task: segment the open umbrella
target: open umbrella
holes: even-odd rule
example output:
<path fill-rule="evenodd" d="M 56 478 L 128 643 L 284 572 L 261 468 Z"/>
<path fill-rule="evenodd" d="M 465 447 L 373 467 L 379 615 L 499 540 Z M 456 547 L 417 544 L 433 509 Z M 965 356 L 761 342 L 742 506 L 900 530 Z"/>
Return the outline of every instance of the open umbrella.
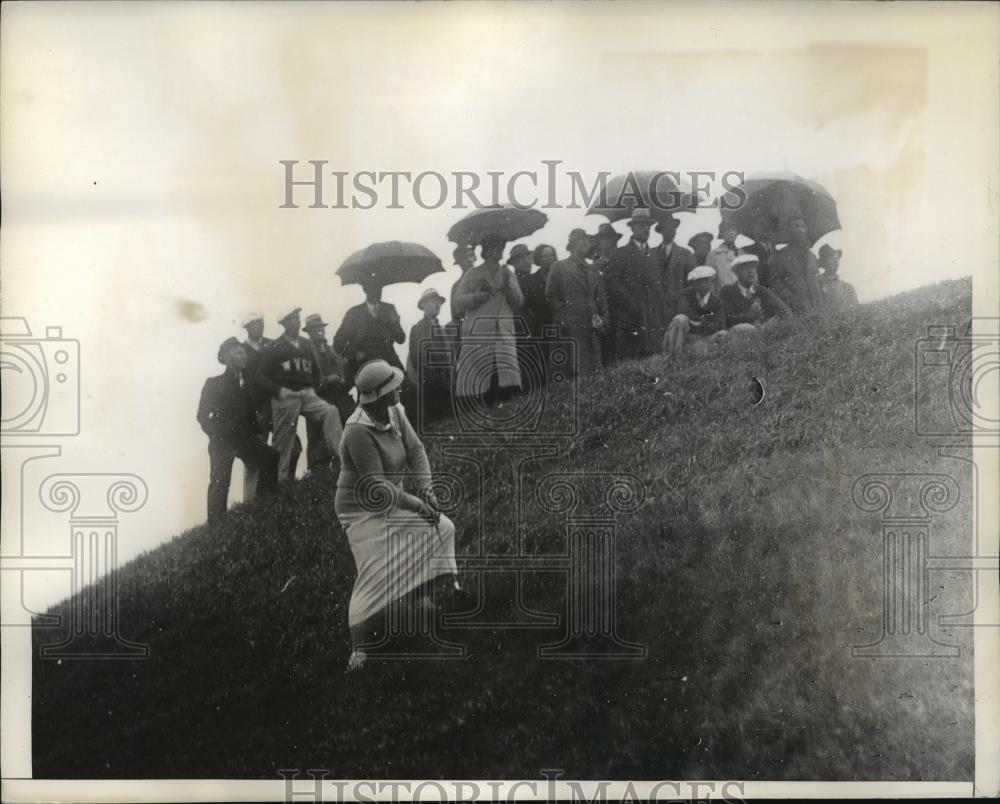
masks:
<path fill-rule="evenodd" d="M 841 228 L 835 200 L 823 186 L 789 171 L 755 173 L 747 176 L 741 185 L 728 192 L 731 196 L 738 194 L 741 188 L 746 200 L 738 209 L 720 208 L 723 222 L 735 224 L 741 234 L 755 238 L 755 221 L 763 218 L 771 230 L 771 238 L 773 243 L 786 243 L 790 240 L 787 224 L 792 218 L 800 216 L 804 219 L 808 232 L 810 246 L 826 234 Z"/>
<path fill-rule="evenodd" d="M 635 207 L 647 207 L 654 219 L 660 221 L 676 212 L 687 212 L 696 210 L 698 202 L 697 196 L 684 192 L 667 171 L 631 171 L 615 176 L 608 180 L 595 201 L 588 210 L 588 214 L 600 214 L 613 221 L 630 218 Z"/>
<path fill-rule="evenodd" d="M 477 244 L 487 235 L 498 236 L 509 242 L 532 234 L 542 228 L 548 220 L 547 215 L 536 209 L 525 209 L 508 205 L 487 207 L 475 210 L 466 215 L 451 227 L 448 232 L 448 239 L 457 244 Z"/>
<path fill-rule="evenodd" d="M 429 275 L 444 270 L 441 260 L 425 247 L 415 243 L 394 241 L 373 244 L 349 256 L 337 270 L 343 284 L 361 283 L 370 278 L 383 285 L 407 282 L 419 283 Z"/>

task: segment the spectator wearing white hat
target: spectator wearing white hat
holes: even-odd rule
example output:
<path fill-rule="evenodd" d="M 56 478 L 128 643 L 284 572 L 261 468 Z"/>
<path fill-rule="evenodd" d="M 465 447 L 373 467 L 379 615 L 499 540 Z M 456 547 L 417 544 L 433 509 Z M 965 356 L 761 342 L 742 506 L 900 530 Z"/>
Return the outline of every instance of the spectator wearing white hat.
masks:
<path fill-rule="evenodd" d="M 688 285 L 681 298 L 678 312 L 671 321 L 663 341 L 663 351 L 669 355 L 678 355 L 687 344 L 691 344 L 699 354 L 706 355 L 711 345 L 725 338 L 727 322 L 721 300 L 715 289 L 716 273 L 712 267 L 698 266 L 688 274 Z"/>
<path fill-rule="evenodd" d="M 382 360 L 373 360 L 361 366 L 354 380 L 359 393 L 359 406 L 346 423 L 340 453 L 341 463 L 334 508 L 347 536 L 358 570 L 347 613 L 353 648 L 348 669 L 356 669 L 365 662 L 365 651 L 385 640 L 388 608 L 402 602 L 433 608 L 430 594 L 432 583 L 443 575 L 457 591 L 457 564 L 455 558 L 455 526 L 451 520 L 440 512 L 441 507 L 433 491 L 431 469 L 425 450 L 398 400 L 404 372 Z"/>
<path fill-rule="evenodd" d="M 729 333 L 734 337 L 754 336 L 770 327 L 784 316 L 790 314 L 790 309 L 778 296 L 758 283 L 757 268 L 759 261 L 755 255 L 745 254 L 736 257 L 730 266 L 738 279 L 735 283 L 723 287 L 720 293 Z"/>
<path fill-rule="evenodd" d="M 406 408 L 418 416 L 418 424 L 445 415 L 451 408 L 452 383 L 456 345 L 456 326 L 441 326 L 438 317 L 446 299 L 432 287 L 423 291 L 417 304 L 424 317 L 410 329 L 406 372 L 410 379 L 409 385 L 415 398 Z"/>
<path fill-rule="evenodd" d="M 342 430 L 340 415 L 336 407 L 318 397 L 314 386 L 320 375 L 320 368 L 309 340 L 298 335 L 301 325 L 301 308 L 295 307 L 278 319 L 284 330 L 283 335 L 272 343 L 264 353 L 257 373 L 257 385 L 270 394 L 273 432 L 272 445 L 278 450 L 280 458 L 278 474 L 279 483 L 283 483 L 295 476 L 291 460 L 299 415 L 321 424 L 323 438 L 329 454 L 337 454 Z"/>

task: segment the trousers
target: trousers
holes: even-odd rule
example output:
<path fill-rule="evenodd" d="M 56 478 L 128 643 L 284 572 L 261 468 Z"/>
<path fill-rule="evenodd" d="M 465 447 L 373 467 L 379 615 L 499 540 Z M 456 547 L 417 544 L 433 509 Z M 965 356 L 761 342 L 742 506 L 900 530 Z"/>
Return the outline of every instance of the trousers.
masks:
<path fill-rule="evenodd" d="M 342 431 L 342 426 L 338 409 L 318 396 L 311 387 L 300 391 L 291 391 L 284 389 L 285 397 L 272 398 L 272 445 L 278 452 L 279 457 L 278 470 L 278 483 L 286 483 L 289 479 L 289 468 L 293 448 L 295 441 L 298 418 L 301 414 L 308 420 L 321 424 L 324 445 L 331 455 L 338 454 Z M 313 446 L 310 442 L 307 446 L 307 457 L 311 451 L 314 456 L 320 454 L 319 445 Z"/>
<path fill-rule="evenodd" d="M 253 470 L 257 479 L 257 491 L 264 495 L 274 492 L 277 482 L 278 452 L 258 439 L 248 437 L 234 440 L 210 439 L 209 445 L 210 467 L 210 478 L 207 496 L 208 522 L 213 523 L 226 514 L 233 462 L 237 458 L 243 461 L 247 471 Z"/>

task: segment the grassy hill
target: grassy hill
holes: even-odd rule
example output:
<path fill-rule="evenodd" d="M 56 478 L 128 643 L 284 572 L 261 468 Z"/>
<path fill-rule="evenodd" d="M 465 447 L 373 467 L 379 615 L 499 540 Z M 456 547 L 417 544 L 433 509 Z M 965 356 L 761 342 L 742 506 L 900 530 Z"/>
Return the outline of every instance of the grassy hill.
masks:
<path fill-rule="evenodd" d="M 237 507 L 219 527 L 193 529 L 120 569 L 121 634 L 151 646 L 148 661 L 34 661 L 34 776 L 39 777 L 275 777 L 281 768 L 323 768 L 343 778 L 526 778 L 556 767 L 572 778 L 966 779 L 972 776 L 973 708 L 971 640 L 967 630 L 935 631 L 939 639 L 962 645 L 958 659 L 857 659 L 849 646 L 873 642 L 881 631 L 881 523 L 851 504 L 852 481 L 868 471 L 946 472 L 970 489 L 966 463 L 942 457 L 913 430 L 914 345 L 929 324 L 965 324 L 971 314 L 971 282 L 957 280 L 869 304 L 838 320 L 787 324 L 762 346 L 733 348 L 713 361 L 655 358 L 610 369 L 580 389 L 581 436 L 556 442 L 550 456 L 539 450 L 521 466 L 518 509 L 528 550 L 553 553 L 565 548 L 564 524 L 533 492 L 551 472 L 629 472 L 640 478 L 646 491 L 638 510 L 619 522 L 617 560 L 619 633 L 649 650 L 640 661 L 539 660 L 536 646 L 559 638 L 557 630 L 452 630 L 448 636 L 469 646 L 465 660 L 380 662 L 349 675 L 346 609 L 355 572 L 350 550 L 334 514 L 330 479 L 302 480 L 270 502 Z M 513 544 L 513 477 L 501 452 L 476 451 L 482 483 L 471 481 L 455 513 L 460 553 L 482 542 L 499 553 Z M 934 522 L 932 553 L 967 554 L 971 542 L 969 497 Z M 970 610 L 973 591 L 968 573 L 931 572 L 931 615 Z M 471 478 L 470 462 L 449 451 L 454 425 L 442 422 L 426 440 L 434 470 Z M 566 585 L 551 573 L 526 579 L 525 603 L 538 611 L 563 611 Z M 484 575 L 487 614 L 498 619 L 511 610 L 511 586 L 501 573 Z M 571 415 L 570 394 L 564 391 L 552 401 L 556 418 Z M 36 630 L 36 645 L 60 640 L 59 630 Z M 763 383 L 765 400 L 753 406 L 753 376 Z M 947 406 L 941 394 L 920 404 Z"/>

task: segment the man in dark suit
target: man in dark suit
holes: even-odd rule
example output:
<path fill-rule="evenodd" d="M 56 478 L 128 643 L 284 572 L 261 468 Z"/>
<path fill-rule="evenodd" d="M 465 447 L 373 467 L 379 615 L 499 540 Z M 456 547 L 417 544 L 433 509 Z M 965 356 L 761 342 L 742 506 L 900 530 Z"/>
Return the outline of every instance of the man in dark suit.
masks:
<path fill-rule="evenodd" d="M 653 221 L 648 209 L 636 208 L 628 224 L 632 231 L 632 236 L 627 244 L 615 250 L 607 265 L 604 275 L 608 302 L 609 324 L 614 333 L 616 359 L 625 359 L 645 356 L 659 351 L 664 329 L 664 315 L 666 302 L 659 257 L 649 245 L 648 240 Z"/>
<path fill-rule="evenodd" d="M 793 313 L 810 315 L 820 312 L 824 306 L 824 298 L 819 285 L 819 273 L 817 259 L 808 247 L 808 230 L 805 222 L 800 216 L 789 220 L 788 226 L 791 242 L 771 257 L 769 262 L 770 276 L 770 289 L 792 309 Z"/>
<path fill-rule="evenodd" d="M 251 384 L 256 406 L 257 419 L 262 437 L 266 444 L 272 430 L 271 404 L 271 395 L 257 384 L 256 379 L 261 359 L 265 351 L 275 341 L 263 335 L 265 326 L 262 314 L 254 312 L 248 314 L 243 318 L 242 325 L 247 333 L 247 338 L 242 344 L 247 355 L 248 362 L 245 374 Z M 255 495 L 257 480 L 257 470 L 247 468 L 244 474 L 244 500 L 252 500 Z M 290 462 L 294 480 L 294 470 L 302 450 L 301 442 L 297 434 L 292 446 Z"/>
<path fill-rule="evenodd" d="M 250 380 L 246 375 L 248 356 L 244 346 L 235 338 L 228 338 L 220 347 L 217 359 L 227 367 L 224 373 L 206 380 L 200 396 L 197 419 L 201 428 L 209 437 L 210 479 L 207 496 L 208 522 L 215 523 L 226 513 L 233 460 L 239 458 L 248 470 L 257 470 L 257 490 L 263 495 L 273 493 L 277 483 L 278 451 L 266 445 L 261 435 L 256 412 L 256 404 Z"/>
<path fill-rule="evenodd" d="M 326 323 L 319 314 L 311 314 L 306 317 L 302 331 L 306 333 L 314 358 L 314 387 L 319 398 L 335 406 L 339 413 L 342 426 L 357 405 L 348 392 L 350 385 L 345 378 L 345 362 L 326 340 Z M 337 454 L 331 453 L 324 440 L 321 422 L 315 419 L 307 419 L 307 464 L 310 471 L 337 466 Z"/>
<path fill-rule="evenodd" d="M 409 345 L 406 372 L 413 390 L 408 409 L 419 413 L 415 420 L 418 425 L 447 414 L 451 409 L 452 385 L 456 346 L 455 339 L 456 329 L 453 325 L 441 326 L 438 317 L 445 300 L 434 288 L 428 288 L 422 294 L 416 306 L 423 312 L 423 318 L 412 327 L 409 334 Z"/>
<path fill-rule="evenodd" d="M 694 253 L 688 249 L 674 242 L 679 222 L 672 215 L 657 224 L 656 231 L 662 235 L 662 243 L 657 252 L 660 262 L 660 268 L 665 296 L 665 307 L 663 315 L 664 328 L 658 332 L 657 350 L 659 349 L 666 327 L 677 313 L 679 304 L 686 287 L 688 274 L 696 267 Z"/>
<path fill-rule="evenodd" d="M 394 348 L 395 343 L 402 344 L 405 340 L 405 334 L 401 326 L 399 315 L 393 305 L 382 301 L 382 286 L 374 280 L 369 280 L 362 284 L 366 301 L 349 309 L 333 340 L 333 348 L 347 360 L 347 377 L 351 385 L 359 368 L 370 360 L 381 359 L 402 370 L 403 366 Z"/>
<path fill-rule="evenodd" d="M 736 282 L 723 287 L 719 293 L 725 313 L 727 327 L 732 337 L 755 336 L 761 332 L 765 331 L 784 316 L 791 314 L 788 306 L 775 294 L 768 289 L 758 284 L 757 269 L 759 261 L 755 255 L 746 254 L 737 256 L 730 266 L 737 278 Z"/>

